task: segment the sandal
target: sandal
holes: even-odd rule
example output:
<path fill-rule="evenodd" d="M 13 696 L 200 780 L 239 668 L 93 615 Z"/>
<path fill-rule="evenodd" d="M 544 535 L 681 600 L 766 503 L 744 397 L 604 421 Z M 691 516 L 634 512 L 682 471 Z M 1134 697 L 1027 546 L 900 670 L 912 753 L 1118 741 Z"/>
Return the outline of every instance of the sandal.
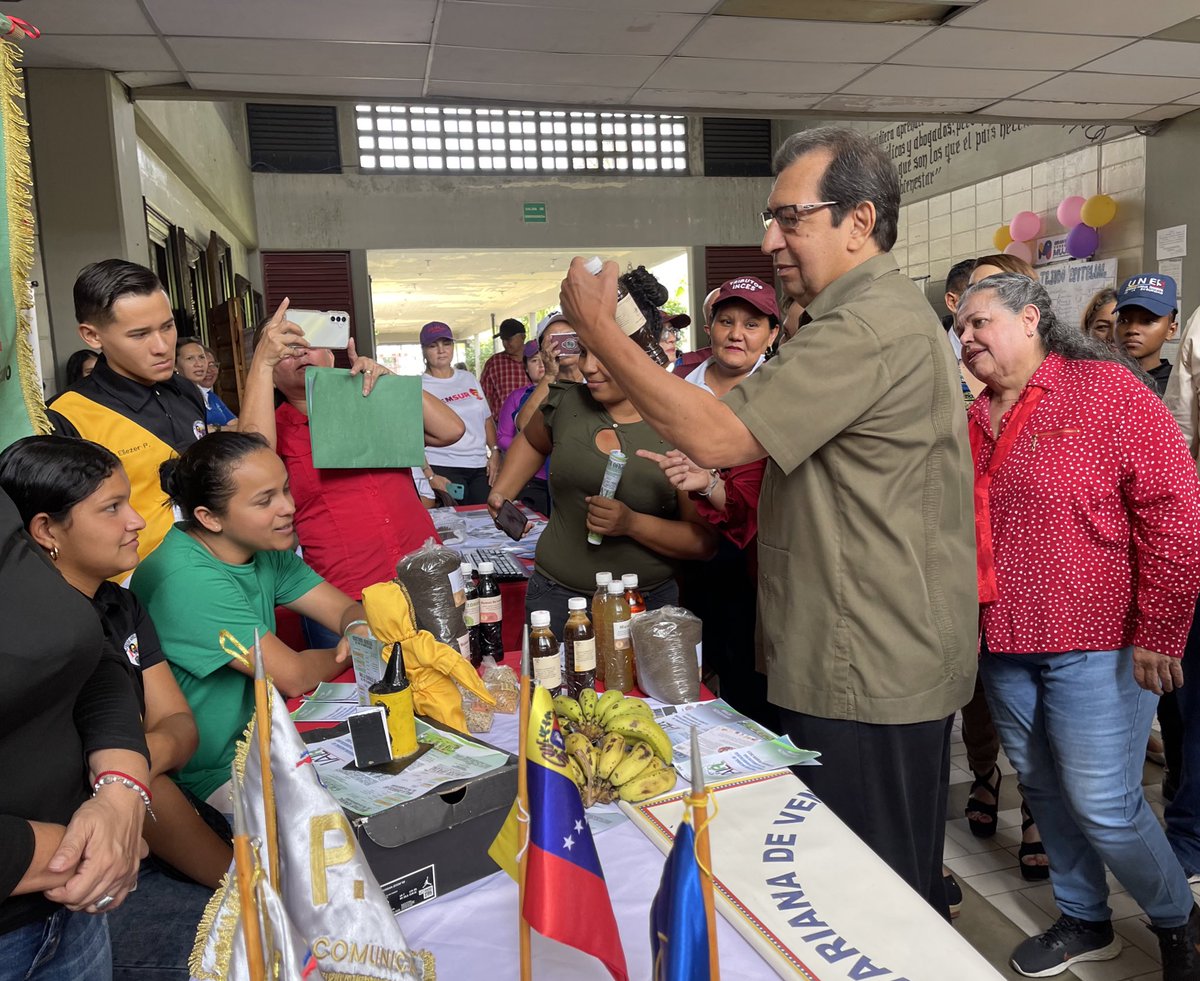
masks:
<path fill-rule="evenodd" d="M 996 832 L 1000 788 L 1003 774 L 997 765 L 993 766 L 986 776 L 975 775 L 971 787 L 965 811 L 971 833 L 978 838 L 991 838 Z M 976 789 L 987 790 L 994 798 L 993 803 L 984 803 L 975 796 Z M 990 780 L 994 775 L 995 779 L 994 785 Z M 979 816 L 971 817 L 973 811 Z M 990 820 L 983 820 L 984 816 Z"/>
<path fill-rule="evenodd" d="M 1027 843 L 1022 840 L 1018 852 L 1018 858 L 1022 877 L 1027 881 L 1035 882 L 1048 880 L 1050 873 L 1049 865 L 1031 864 L 1027 863 L 1026 859 L 1046 854 L 1042 841 Z M 1026 804 L 1022 801 L 1021 810 L 1022 822 L 1021 827 L 1022 835 L 1036 824 Z"/>

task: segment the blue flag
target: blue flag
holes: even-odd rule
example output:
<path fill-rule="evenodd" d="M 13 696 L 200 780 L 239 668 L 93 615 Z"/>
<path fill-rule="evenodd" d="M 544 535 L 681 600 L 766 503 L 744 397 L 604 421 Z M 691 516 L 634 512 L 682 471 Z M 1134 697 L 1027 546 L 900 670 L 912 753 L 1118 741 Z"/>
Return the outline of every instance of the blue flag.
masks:
<path fill-rule="evenodd" d="M 710 975 L 707 924 L 701 885 L 701 872 L 695 857 L 694 834 L 690 822 L 686 818 L 679 825 L 671 851 L 667 857 L 659 888 L 652 905 L 650 926 L 654 981 L 707 981 Z"/>

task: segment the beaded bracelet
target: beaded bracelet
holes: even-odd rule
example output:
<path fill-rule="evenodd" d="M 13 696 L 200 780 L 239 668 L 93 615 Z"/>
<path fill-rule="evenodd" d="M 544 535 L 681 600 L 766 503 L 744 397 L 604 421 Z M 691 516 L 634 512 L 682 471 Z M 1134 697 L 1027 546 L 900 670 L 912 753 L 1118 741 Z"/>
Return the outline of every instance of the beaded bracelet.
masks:
<path fill-rule="evenodd" d="M 109 770 L 100 773 L 92 787 L 94 797 L 102 787 L 114 784 L 119 784 L 132 790 L 140 796 L 151 819 L 157 821 L 152 808 L 152 798 L 148 788 L 136 779 L 120 771 Z"/>

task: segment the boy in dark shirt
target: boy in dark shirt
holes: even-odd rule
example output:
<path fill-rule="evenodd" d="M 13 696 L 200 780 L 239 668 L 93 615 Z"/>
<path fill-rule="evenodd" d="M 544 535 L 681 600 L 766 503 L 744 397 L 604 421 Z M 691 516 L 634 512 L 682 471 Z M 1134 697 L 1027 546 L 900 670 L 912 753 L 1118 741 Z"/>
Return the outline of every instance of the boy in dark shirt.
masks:
<path fill-rule="evenodd" d="M 1123 283 L 1118 293 L 1115 332 L 1118 345 L 1150 375 L 1160 398 L 1164 395 L 1172 364 L 1161 357 L 1162 346 L 1178 331 L 1176 285 L 1172 277 L 1156 274 L 1143 273 L 1130 278 Z"/>
<path fill-rule="evenodd" d="M 133 506 L 148 523 L 140 538 L 138 553 L 142 559 L 159 544 L 174 520 L 158 481 L 159 465 L 206 434 L 204 399 L 198 387 L 175 373 L 176 326 L 168 297 L 153 271 L 122 259 L 108 259 L 84 267 L 74 285 L 74 299 L 80 335 L 86 344 L 100 355 L 92 373 L 56 399 L 48 413 L 57 433 L 101 443 L 119 457 L 131 481 Z"/>

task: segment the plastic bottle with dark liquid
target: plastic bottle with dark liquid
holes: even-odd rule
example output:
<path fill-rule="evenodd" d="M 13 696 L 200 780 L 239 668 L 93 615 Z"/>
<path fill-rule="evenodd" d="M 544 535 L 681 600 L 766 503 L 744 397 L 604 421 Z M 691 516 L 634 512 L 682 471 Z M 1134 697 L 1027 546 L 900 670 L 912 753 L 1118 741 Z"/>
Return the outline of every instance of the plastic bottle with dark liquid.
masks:
<path fill-rule="evenodd" d="M 576 698 L 583 689 L 594 687 L 596 671 L 596 654 L 595 633 L 586 612 L 587 602 L 584 597 L 571 597 L 568 602 L 569 616 L 564 629 L 564 643 L 567 671 L 566 686 L 568 695 Z"/>
<path fill-rule="evenodd" d="M 531 612 L 530 652 L 533 681 L 545 689 L 554 697 L 562 692 L 562 676 L 558 642 L 550 628 L 550 615 L 548 611 L 539 610 Z"/>
<path fill-rule="evenodd" d="M 464 621 L 469 631 L 469 658 L 473 666 L 480 667 L 482 656 L 479 649 L 480 637 L 480 603 L 471 563 L 465 562 L 460 565 L 460 573 L 463 579 L 465 600 L 464 607 Z"/>
<path fill-rule="evenodd" d="M 666 367 L 669 360 L 656 339 L 650 333 L 645 317 L 624 284 L 624 276 L 618 278 L 618 299 L 615 319 L 623 331 L 653 360 L 662 367 Z M 602 270 L 604 264 L 600 258 L 594 256 L 586 262 L 585 268 L 594 275 L 598 275 Z"/>
<path fill-rule="evenodd" d="M 502 635 L 502 609 L 499 585 L 495 578 L 493 562 L 480 562 L 479 567 L 478 593 L 480 608 L 479 643 L 480 659 L 490 656 L 499 664 L 503 659 L 504 655 Z"/>

